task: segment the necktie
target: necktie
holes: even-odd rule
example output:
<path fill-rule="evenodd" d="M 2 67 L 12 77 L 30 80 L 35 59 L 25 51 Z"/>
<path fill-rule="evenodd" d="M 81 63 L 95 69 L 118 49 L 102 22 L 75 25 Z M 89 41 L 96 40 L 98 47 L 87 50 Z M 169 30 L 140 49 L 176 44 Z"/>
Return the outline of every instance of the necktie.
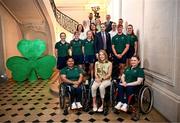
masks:
<path fill-rule="evenodd" d="M 103 45 L 104 47 L 102 48 L 106 49 L 106 39 L 105 32 L 102 33 Z"/>

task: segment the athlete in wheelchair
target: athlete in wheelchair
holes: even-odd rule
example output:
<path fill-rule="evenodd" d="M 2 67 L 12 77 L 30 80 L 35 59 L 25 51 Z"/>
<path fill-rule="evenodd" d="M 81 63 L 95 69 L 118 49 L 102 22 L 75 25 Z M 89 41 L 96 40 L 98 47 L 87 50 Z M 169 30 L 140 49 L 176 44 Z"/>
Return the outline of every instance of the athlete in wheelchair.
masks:
<path fill-rule="evenodd" d="M 104 110 L 104 102 L 105 94 L 107 90 L 107 88 L 111 86 L 111 80 L 112 68 L 112 64 L 109 60 L 108 62 L 108 56 L 105 50 L 100 50 L 99 53 L 98 57 L 98 61 L 95 64 L 95 80 L 92 84 L 91 88 L 91 92 L 93 100 L 93 111 L 96 112 L 96 111 L 99 112 L 103 112 Z M 99 107 L 98 108 L 97 95 L 97 90 L 99 88 L 100 95 L 101 101 L 100 99 L 101 103 Z"/>
<path fill-rule="evenodd" d="M 153 97 L 151 89 L 148 86 L 144 85 L 144 72 L 142 68 L 140 68 L 139 63 L 140 65 L 140 60 L 138 56 L 133 56 L 131 59 L 131 66 L 126 68 L 124 71 L 124 72 L 119 83 L 117 83 L 117 88 L 118 92 L 117 97 L 117 104 L 115 107 L 115 109 L 124 111 L 126 113 L 131 106 L 132 97 L 137 97 L 136 100 L 137 98 L 139 108 L 142 113 L 148 113 L 151 111 L 153 102 Z"/>
<path fill-rule="evenodd" d="M 70 107 L 72 108 L 70 109 L 78 109 L 83 107 L 82 105 L 83 101 L 81 100 L 83 100 L 82 96 L 84 91 L 83 90 L 84 88 L 82 83 L 83 79 L 82 71 L 79 67 L 74 65 L 74 59 L 72 57 L 68 57 L 67 62 L 67 67 L 63 68 L 61 71 L 61 75 L 60 75 L 62 82 L 60 85 L 59 89 L 60 103 L 61 108 L 63 109 L 65 106 L 66 104 L 66 115 L 67 113 L 67 108 Z M 67 98 L 69 99 L 66 100 L 66 97 Z M 66 102 L 67 101 L 68 101 L 68 103 Z"/>

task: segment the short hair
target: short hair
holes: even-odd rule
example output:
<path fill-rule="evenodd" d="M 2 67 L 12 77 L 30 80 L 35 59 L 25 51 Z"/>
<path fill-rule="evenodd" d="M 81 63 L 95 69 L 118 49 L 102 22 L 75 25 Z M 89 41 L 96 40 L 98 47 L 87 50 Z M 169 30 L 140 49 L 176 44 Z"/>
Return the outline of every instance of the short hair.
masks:
<path fill-rule="evenodd" d="M 116 22 L 113 22 L 111 23 L 116 25 Z"/>
<path fill-rule="evenodd" d="M 67 62 L 69 59 L 73 59 L 74 60 L 72 56 L 67 56 Z"/>
<path fill-rule="evenodd" d="M 63 33 L 66 37 L 66 33 L 65 32 L 61 32 L 60 35 L 60 37 Z"/>
<path fill-rule="evenodd" d="M 116 27 L 119 28 L 124 26 L 120 24 Z"/>
<path fill-rule="evenodd" d="M 75 35 L 80 32 L 76 31 L 75 30 L 74 35 Z"/>
<path fill-rule="evenodd" d="M 106 24 L 105 23 L 101 23 L 102 26 L 103 24 L 106 28 Z"/>
<path fill-rule="evenodd" d="M 123 19 L 122 18 L 118 19 L 123 21 Z"/>
<path fill-rule="evenodd" d="M 137 55 L 135 55 L 130 58 L 134 58 L 133 57 L 137 58 L 138 62 L 140 59 L 141 58 Z"/>

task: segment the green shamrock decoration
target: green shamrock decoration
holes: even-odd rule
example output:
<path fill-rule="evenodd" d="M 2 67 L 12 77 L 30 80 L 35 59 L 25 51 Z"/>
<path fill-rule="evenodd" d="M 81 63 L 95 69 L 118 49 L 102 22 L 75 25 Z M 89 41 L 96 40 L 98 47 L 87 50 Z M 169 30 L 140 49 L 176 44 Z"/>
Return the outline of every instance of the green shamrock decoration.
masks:
<path fill-rule="evenodd" d="M 17 47 L 19 51 L 24 57 L 16 56 L 11 57 L 7 60 L 6 64 L 8 69 L 12 71 L 12 75 L 14 80 L 20 82 L 21 82 L 27 79 L 30 81 L 36 81 L 39 77 L 43 79 L 47 79 L 50 78 L 53 72 L 53 68 L 55 67 L 56 61 L 55 57 L 50 55 L 44 55 L 43 57 L 43 53 L 44 53 L 46 49 L 46 45 L 44 41 L 39 39 L 33 40 L 35 41 L 28 40 L 22 39 L 24 40 L 20 40 L 17 46 Z"/>

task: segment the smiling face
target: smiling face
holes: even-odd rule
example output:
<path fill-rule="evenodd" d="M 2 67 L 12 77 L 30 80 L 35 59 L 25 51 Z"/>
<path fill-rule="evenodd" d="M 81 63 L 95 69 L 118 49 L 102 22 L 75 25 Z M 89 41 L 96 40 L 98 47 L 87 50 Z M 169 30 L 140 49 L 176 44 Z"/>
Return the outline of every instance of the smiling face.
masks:
<path fill-rule="evenodd" d="M 77 31 L 82 32 L 83 28 L 83 25 L 79 24 L 77 27 Z"/>
<path fill-rule="evenodd" d="M 65 33 L 61 33 L 60 36 L 61 41 L 65 41 L 66 37 L 66 34 Z"/>
<path fill-rule="evenodd" d="M 120 18 L 118 21 L 118 24 L 121 25 L 123 24 L 123 19 Z"/>
<path fill-rule="evenodd" d="M 96 31 L 96 25 L 92 23 L 90 24 L 90 28 L 92 31 Z"/>
<path fill-rule="evenodd" d="M 113 22 L 112 25 L 112 30 L 114 30 L 115 31 L 117 27 L 116 28 L 116 23 Z"/>
<path fill-rule="evenodd" d="M 103 61 L 105 60 L 105 56 L 103 52 L 100 52 L 99 55 L 100 60 Z"/>
<path fill-rule="evenodd" d="M 72 68 L 74 65 L 74 59 L 73 58 L 69 58 L 67 61 L 67 66 Z"/>
<path fill-rule="evenodd" d="M 106 26 L 103 24 L 101 24 L 101 31 L 104 32 L 105 32 Z"/>
<path fill-rule="evenodd" d="M 92 39 L 93 37 L 92 31 L 88 31 L 87 34 L 87 39 Z"/>
<path fill-rule="evenodd" d="M 120 24 L 117 28 L 118 34 L 121 34 L 123 30 L 123 26 L 121 25 Z"/>
<path fill-rule="evenodd" d="M 111 17 L 110 15 L 106 15 L 106 20 L 109 21 L 110 21 Z"/>
<path fill-rule="evenodd" d="M 133 27 L 132 26 L 128 26 L 127 28 L 127 32 L 128 34 L 132 34 L 133 30 Z"/>
<path fill-rule="evenodd" d="M 95 20 L 96 25 L 100 25 L 101 23 L 100 19 L 99 18 Z"/>
<path fill-rule="evenodd" d="M 74 37 L 75 39 L 79 39 L 80 33 L 79 32 L 75 32 Z"/>
<path fill-rule="evenodd" d="M 139 65 L 140 61 L 140 59 L 139 61 L 137 57 L 132 57 L 130 62 L 132 67 L 135 67 Z"/>
<path fill-rule="evenodd" d="M 89 20 L 92 20 L 93 18 L 93 14 L 91 13 L 90 12 L 88 18 L 89 16 Z"/>

